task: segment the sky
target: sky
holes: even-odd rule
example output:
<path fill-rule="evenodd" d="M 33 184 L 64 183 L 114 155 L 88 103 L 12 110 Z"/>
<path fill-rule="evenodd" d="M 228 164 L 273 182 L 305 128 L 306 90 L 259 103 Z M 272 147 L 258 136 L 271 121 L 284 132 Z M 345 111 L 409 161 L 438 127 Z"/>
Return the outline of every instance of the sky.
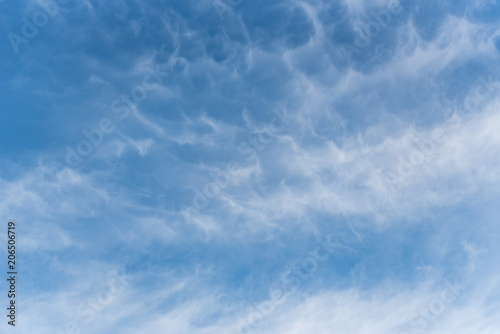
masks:
<path fill-rule="evenodd" d="M 498 334 L 500 326 L 500 224 L 500 113 L 500 2 L 489 0 L 420 1 L 394 0 L 164 0 L 150 1 L 128 0 L 0 0 L 0 58 L 0 197 L 2 277 L 7 277 L 7 222 L 16 223 L 16 326 L 8 325 L 9 281 L 0 280 L 1 333 L 60 334 L 156 333 L 187 334 L 297 334 L 301 333 L 390 334 L 431 333 Z"/>

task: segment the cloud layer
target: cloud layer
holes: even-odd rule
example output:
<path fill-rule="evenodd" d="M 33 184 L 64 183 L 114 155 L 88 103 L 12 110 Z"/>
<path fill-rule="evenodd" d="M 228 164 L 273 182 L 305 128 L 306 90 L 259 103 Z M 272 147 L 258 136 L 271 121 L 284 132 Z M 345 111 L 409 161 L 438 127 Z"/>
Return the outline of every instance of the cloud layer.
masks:
<path fill-rule="evenodd" d="M 61 1 L 40 0 L 18 3 L 0 2 L 4 37 L 0 81 L 3 112 L 1 122 L 0 213 L 4 221 L 13 220 L 18 224 L 20 263 L 18 329 L 22 333 L 300 333 L 497 333 L 499 328 L 498 209 L 500 174 L 499 95 L 500 9 L 496 1 L 435 1 L 431 3 L 389 0 L 281 1 L 213 0 L 199 1 Z M 7 243 L 6 234 L 0 234 L 0 243 Z"/>

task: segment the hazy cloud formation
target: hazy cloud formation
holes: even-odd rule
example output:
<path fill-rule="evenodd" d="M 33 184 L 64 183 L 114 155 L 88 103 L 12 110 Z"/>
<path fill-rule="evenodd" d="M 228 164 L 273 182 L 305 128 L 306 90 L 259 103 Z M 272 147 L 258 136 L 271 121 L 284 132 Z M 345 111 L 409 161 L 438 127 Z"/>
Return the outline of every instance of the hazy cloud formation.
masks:
<path fill-rule="evenodd" d="M 0 72 L 1 119 L 0 216 L 3 221 L 15 220 L 18 226 L 19 298 L 16 332 L 33 334 L 114 333 L 284 334 L 305 333 L 394 334 L 425 333 L 497 334 L 500 327 L 499 210 L 500 190 L 500 2 L 491 0 L 457 1 L 338 0 L 319 1 L 179 0 L 146 2 L 135 0 L 33 0 L 0 2 L 2 39 Z M 7 282 L 0 284 L 5 308 Z M 1 328 L 11 332 L 4 314 Z M 1 232 L 0 245 L 7 245 L 7 235 Z"/>

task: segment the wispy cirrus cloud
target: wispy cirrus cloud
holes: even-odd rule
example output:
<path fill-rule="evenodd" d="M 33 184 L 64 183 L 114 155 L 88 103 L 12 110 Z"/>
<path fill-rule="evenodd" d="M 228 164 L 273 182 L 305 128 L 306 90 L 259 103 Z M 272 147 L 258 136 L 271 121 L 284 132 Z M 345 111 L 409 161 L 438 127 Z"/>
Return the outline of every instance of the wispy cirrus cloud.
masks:
<path fill-rule="evenodd" d="M 416 3 L 407 1 L 225 1 L 160 1 L 156 3 L 90 0 L 67 3 L 16 55 L 8 38 L 3 39 L 0 91 L 2 100 L 0 189 L 2 217 L 18 221 L 23 271 L 19 332 L 114 332 L 265 333 L 339 332 L 360 333 L 494 333 L 498 326 L 498 226 L 498 128 L 499 47 L 498 6 L 494 1 Z M 2 3 L 1 27 L 6 36 L 46 2 Z M 309 275 L 296 271 L 327 235 L 339 247 Z M 281 285 L 284 272 L 291 281 L 301 280 L 299 288 L 270 313 L 259 309 Z M 99 303 L 99 296 L 110 291 L 109 277 L 122 277 L 127 283 L 120 292 Z M 65 164 L 68 146 L 81 157 L 79 163 Z M 102 119 L 112 120 L 113 132 L 103 134 Z M 92 143 L 92 154 L 83 153 L 82 140 Z M 154 80 L 156 65 L 161 65 L 161 80 Z M 355 48 L 346 61 L 344 45 Z M 221 17 L 213 4 L 227 10 Z"/>

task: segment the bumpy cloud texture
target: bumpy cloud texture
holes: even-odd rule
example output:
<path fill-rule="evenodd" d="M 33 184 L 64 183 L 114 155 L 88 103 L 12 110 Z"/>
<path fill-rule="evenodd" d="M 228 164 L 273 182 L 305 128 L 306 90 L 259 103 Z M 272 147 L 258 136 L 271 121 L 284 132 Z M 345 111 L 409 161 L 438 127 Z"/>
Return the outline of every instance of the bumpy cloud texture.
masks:
<path fill-rule="evenodd" d="M 500 9 L 497 1 L 404 1 L 386 0 L 276 1 L 246 0 L 158 1 L 39 1 L 1 2 L 1 27 L 4 32 L 1 71 L 1 218 L 18 222 L 19 290 L 18 329 L 19 333 L 306 333 L 451 333 L 494 334 L 500 327 L 499 252 L 500 108 Z M 0 243 L 7 244 L 6 234 L 1 234 Z"/>

